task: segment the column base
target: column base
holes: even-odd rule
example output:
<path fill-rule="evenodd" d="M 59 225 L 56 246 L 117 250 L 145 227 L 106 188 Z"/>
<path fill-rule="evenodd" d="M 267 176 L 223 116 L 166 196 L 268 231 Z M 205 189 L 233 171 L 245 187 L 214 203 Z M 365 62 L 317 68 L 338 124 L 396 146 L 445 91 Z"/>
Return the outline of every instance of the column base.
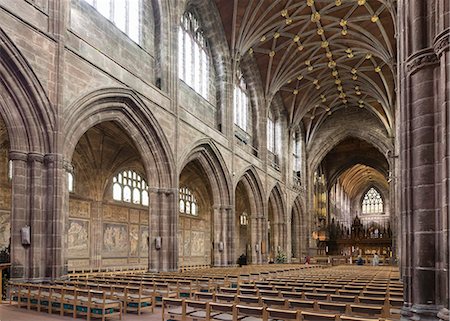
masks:
<path fill-rule="evenodd" d="M 430 305 L 420 304 L 416 304 L 410 307 L 403 307 L 401 313 L 401 320 L 404 321 L 441 321 L 438 316 L 438 312 L 442 309 L 442 306 Z"/>

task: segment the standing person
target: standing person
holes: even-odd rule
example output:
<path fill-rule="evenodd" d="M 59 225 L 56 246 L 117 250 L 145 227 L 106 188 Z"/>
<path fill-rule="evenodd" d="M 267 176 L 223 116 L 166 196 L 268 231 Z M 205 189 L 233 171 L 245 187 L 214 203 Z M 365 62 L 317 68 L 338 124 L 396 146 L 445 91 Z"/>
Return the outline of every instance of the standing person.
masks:
<path fill-rule="evenodd" d="M 378 266 L 379 264 L 379 257 L 377 253 L 375 252 L 374 254 L 372 264 L 373 262 L 373 266 Z"/>

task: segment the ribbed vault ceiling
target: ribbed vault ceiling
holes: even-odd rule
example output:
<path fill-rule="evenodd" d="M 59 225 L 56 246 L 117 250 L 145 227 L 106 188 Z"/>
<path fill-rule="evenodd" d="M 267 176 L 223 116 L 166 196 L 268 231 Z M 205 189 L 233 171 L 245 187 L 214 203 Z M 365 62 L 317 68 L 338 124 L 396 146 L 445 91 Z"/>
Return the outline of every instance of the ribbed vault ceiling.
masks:
<path fill-rule="evenodd" d="M 216 0 L 231 50 L 237 66 L 244 55 L 251 55 L 257 63 L 263 84 L 266 101 L 270 103 L 276 94 L 280 95 L 286 109 L 289 123 L 295 125 L 302 122 L 307 131 L 311 131 L 322 123 L 324 119 L 338 109 L 350 107 L 364 108 L 378 117 L 390 134 L 393 127 L 393 112 L 395 101 L 394 89 L 395 85 L 395 9 L 394 0 L 233 0 Z"/>
<path fill-rule="evenodd" d="M 346 170 L 338 179 L 341 185 L 347 194 L 351 199 L 358 195 L 361 191 L 367 189 L 369 186 L 374 185 L 381 186 L 387 190 L 389 190 L 388 182 L 382 173 L 371 167 L 361 164 L 357 164 Z"/>

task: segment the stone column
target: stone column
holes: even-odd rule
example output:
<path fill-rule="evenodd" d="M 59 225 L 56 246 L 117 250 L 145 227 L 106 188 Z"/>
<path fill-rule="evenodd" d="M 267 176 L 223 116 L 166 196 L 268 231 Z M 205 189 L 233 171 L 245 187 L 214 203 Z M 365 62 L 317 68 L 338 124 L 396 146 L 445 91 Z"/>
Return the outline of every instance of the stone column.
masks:
<path fill-rule="evenodd" d="M 21 235 L 20 231 L 23 226 L 31 224 L 27 212 L 28 205 L 27 190 L 27 153 L 16 151 L 9 151 L 9 158 L 12 162 L 12 194 L 11 217 L 11 249 L 10 256 L 12 265 L 11 270 L 11 279 L 26 279 L 29 277 L 28 268 L 30 261 L 29 255 L 30 251 L 29 247 L 21 245 Z"/>
<path fill-rule="evenodd" d="M 410 1 L 404 0 L 399 3 L 400 24 L 399 29 L 400 40 L 399 44 L 400 56 L 400 104 L 401 108 L 400 131 L 401 195 L 402 257 L 402 274 L 405 285 L 404 304 L 401 318 L 411 320 L 437 320 L 437 314 L 448 297 L 448 290 L 445 299 L 439 291 L 440 276 L 448 271 L 448 264 L 442 261 L 439 237 L 446 228 L 448 232 L 448 222 L 440 222 L 442 213 L 442 141 L 441 130 L 444 123 L 442 119 L 442 106 L 438 105 L 437 90 L 439 61 L 432 43 L 435 19 L 432 1 Z M 444 175 L 448 185 L 448 175 Z"/>
<path fill-rule="evenodd" d="M 178 267 L 178 222 L 177 205 L 178 189 L 153 189 L 148 191 L 150 195 L 149 218 L 149 270 L 154 272 L 167 271 L 176 271 Z"/>
<path fill-rule="evenodd" d="M 29 153 L 27 158 L 29 181 L 28 188 L 29 208 L 28 206 L 31 232 L 30 258 L 29 273 L 28 271 L 29 278 L 36 279 L 42 279 L 45 275 L 45 267 L 46 263 L 45 259 L 46 245 L 46 228 L 48 223 L 46 220 L 45 213 L 43 207 L 43 189 L 44 179 L 43 181 L 44 168 L 43 164 L 44 156 L 38 153 Z"/>
<path fill-rule="evenodd" d="M 91 202 L 90 221 L 90 267 L 94 269 L 100 269 L 102 266 L 102 260 L 103 238 L 103 201 L 95 201 Z"/>
<path fill-rule="evenodd" d="M 67 177 L 67 173 L 64 167 L 64 163 L 59 155 L 55 154 L 45 154 L 44 159 L 46 178 L 42 192 L 42 199 L 45 200 L 44 211 L 45 216 L 42 230 L 46 239 L 43 250 L 46 251 L 46 268 L 45 275 L 47 278 L 54 279 L 59 277 L 67 272 L 67 262 L 65 259 L 67 248 L 66 220 L 68 216 L 68 198 L 63 197 L 68 194 Z"/>
<path fill-rule="evenodd" d="M 213 208 L 213 213 L 214 217 L 213 219 L 214 223 L 213 228 L 214 228 L 213 235 L 214 236 L 212 241 L 214 250 L 213 265 L 216 266 L 225 266 L 229 264 L 228 261 L 230 259 L 230 255 L 232 255 L 232 245 L 234 242 L 233 237 L 233 233 L 230 233 L 230 228 L 229 224 L 232 224 L 230 218 L 232 215 L 232 210 L 231 206 L 221 206 Z M 221 243 L 224 246 L 221 249 Z"/>

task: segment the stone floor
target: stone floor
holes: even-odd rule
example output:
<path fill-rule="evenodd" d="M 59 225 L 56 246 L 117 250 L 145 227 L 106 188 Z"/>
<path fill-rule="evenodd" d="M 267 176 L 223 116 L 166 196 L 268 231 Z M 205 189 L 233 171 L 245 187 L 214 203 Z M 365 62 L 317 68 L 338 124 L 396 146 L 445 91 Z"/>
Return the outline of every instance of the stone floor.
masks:
<path fill-rule="evenodd" d="M 7 304 L 0 304 L 0 321 L 39 321 L 62 320 L 74 320 L 71 316 L 66 316 L 62 317 L 56 314 L 49 315 L 49 314 L 44 312 L 30 311 L 23 308 L 19 309 L 15 306 Z M 148 312 L 144 313 L 140 316 L 133 314 L 127 314 L 123 316 L 122 320 L 129 321 L 151 321 L 162 320 L 160 308 L 156 308 L 153 314 Z M 119 320 L 119 318 L 111 318 L 106 320 Z M 86 320 L 86 318 L 79 318 L 75 320 Z M 102 320 L 100 319 L 90 319 L 93 320 Z"/>

